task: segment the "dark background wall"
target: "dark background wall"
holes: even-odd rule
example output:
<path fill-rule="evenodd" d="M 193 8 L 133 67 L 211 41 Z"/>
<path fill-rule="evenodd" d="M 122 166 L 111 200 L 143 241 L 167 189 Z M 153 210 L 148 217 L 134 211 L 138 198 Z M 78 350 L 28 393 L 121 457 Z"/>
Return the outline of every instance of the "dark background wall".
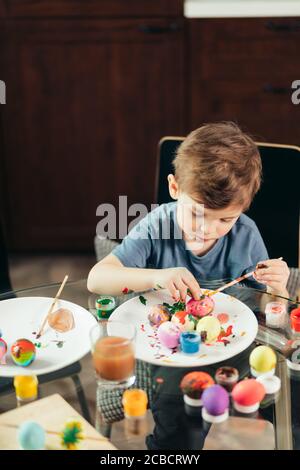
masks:
<path fill-rule="evenodd" d="M 97 222 L 96 207 L 103 202 L 117 205 L 119 195 L 128 195 L 128 204 L 139 202 L 149 205 L 154 202 L 155 177 L 158 140 L 165 135 L 183 135 L 204 122 L 227 119 L 234 120 L 262 141 L 293 144 L 300 144 L 299 129 L 300 107 L 291 103 L 291 82 L 299 77 L 298 48 L 300 33 L 300 20 L 296 18 L 208 19 L 184 19 L 183 2 L 172 0 L 144 0 L 125 2 L 118 0 L 90 0 L 0 1 L 0 79 L 5 81 L 7 89 L 6 105 L 0 106 L 0 157 L 1 211 L 10 252 L 91 251 Z"/>

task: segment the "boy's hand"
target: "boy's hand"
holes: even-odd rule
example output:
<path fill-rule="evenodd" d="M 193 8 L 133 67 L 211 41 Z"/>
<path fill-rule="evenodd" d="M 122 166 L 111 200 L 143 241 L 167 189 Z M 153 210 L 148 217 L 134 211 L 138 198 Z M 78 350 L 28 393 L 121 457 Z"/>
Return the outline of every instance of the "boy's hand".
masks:
<path fill-rule="evenodd" d="M 182 301 L 185 301 L 187 293 L 187 289 L 189 289 L 194 299 L 199 300 L 201 295 L 200 287 L 195 277 L 191 274 L 189 270 L 183 267 L 177 267 L 175 268 L 171 268 L 155 270 L 153 287 L 162 286 L 160 287 L 168 289 L 170 293 L 175 300 L 179 300 L 179 296 Z"/>
<path fill-rule="evenodd" d="M 280 259 L 272 259 L 258 263 L 257 268 L 255 272 L 254 277 L 257 281 L 267 285 L 272 293 L 280 295 L 289 296 L 286 287 L 290 272 L 286 262 Z M 263 265 L 263 267 L 259 268 L 260 265 Z"/>

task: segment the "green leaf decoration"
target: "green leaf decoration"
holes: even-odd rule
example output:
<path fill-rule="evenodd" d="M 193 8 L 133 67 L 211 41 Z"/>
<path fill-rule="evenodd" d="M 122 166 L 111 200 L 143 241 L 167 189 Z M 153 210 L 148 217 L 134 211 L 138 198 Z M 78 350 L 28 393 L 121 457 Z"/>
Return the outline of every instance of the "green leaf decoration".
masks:
<path fill-rule="evenodd" d="M 146 305 L 147 301 L 147 300 L 144 296 L 140 295 L 139 298 L 140 302 L 144 305 Z"/>
<path fill-rule="evenodd" d="M 75 449 L 77 444 L 83 439 L 82 426 L 80 422 L 73 421 L 73 422 L 68 423 L 63 430 L 61 434 L 61 442 L 63 446 L 64 447 L 68 449 Z"/>
<path fill-rule="evenodd" d="M 186 306 L 185 302 L 179 301 L 171 305 L 165 302 L 162 304 L 166 307 L 167 307 L 171 315 L 172 315 L 178 311 L 184 311 L 186 307 Z"/>

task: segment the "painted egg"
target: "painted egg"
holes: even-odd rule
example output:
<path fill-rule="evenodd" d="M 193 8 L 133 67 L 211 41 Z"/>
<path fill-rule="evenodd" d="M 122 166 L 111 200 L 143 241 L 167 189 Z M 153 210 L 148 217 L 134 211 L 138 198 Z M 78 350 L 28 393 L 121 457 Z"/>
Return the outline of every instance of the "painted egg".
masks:
<path fill-rule="evenodd" d="M 268 346 L 261 345 L 255 348 L 250 354 L 249 361 L 253 375 L 257 375 L 267 373 L 275 369 L 277 360 L 275 352 Z"/>
<path fill-rule="evenodd" d="M 159 304 L 151 307 L 148 317 L 149 321 L 152 326 L 158 326 L 164 322 L 169 321 L 170 317 L 170 314 L 168 308 L 163 305 Z"/>
<path fill-rule="evenodd" d="M 181 331 L 179 327 L 173 323 L 169 321 L 168 321 L 161 324 L 158 329 L 157 332 L 158 337 L 161 343 L 168 348 L 172 349 L 178 346 L 180 337 Z"/>
<path fill-rule="evenodd" d="M 177 311 L 172 317 L 171 321 L 177 325 L 181 330 L 182 331 L 194 331 L 198 320 L 192 315 L 187 313 L 186 311 Z"/>
<path fill-rule="evenodd" d="M 263 399 L 265 395 L 265 389 L 261 383 L 254 379 L 247 379 L 242 381 L 235 385 L 232 392 L 232 397 L 235 402 L 242 406 L 248 407 L 257 404 L 255 403 L 260 403 Z"/>
<path fill-rule="evenodd" d="M 213 311 L 214 307 L 214 301 L 211 297 L 207 296 L 203 296 L 199 299 L 201 300 L 190 299 L 186 306 L 186 310 L 188 313 L 193 315 L 197 317 L 203 317 L 209 314 Z"/>
<path fill-rule="evenodd" d="M 54 329 L 54 330 L 62 333 L 67 332 L 71 330 L 75 327 L 75 323 L 73 315 L 71 311 L 67 309 L 63 308 L 61 308 L 56 311 L 51 313 L 48 317 L 48 323 L 50 327 Z"/>
<path fill-rule="evenodd" d="M 35 346 L 30 340 L 22 338 L 23 339 L 18 339 L 11 347 L 11 355 L 14 362 L 18 365 L 23 366 L 27 366 L 29 365 L 34 361 L 36 353 L 36 350 Z"/>
<path fill-rule="evenodd" d="M 214 380 L 209 374 L 205 372 L 195 371 L 196 372 L 191 372 L 185 375 L 181 381 L 180 385 L 181 391 L 182 389 L 183 394 L 187 395 L 191 398 L 200 399 L 204 390 L 214 385 Z"/>
<path fill-rule="evenodd" d="M 0 364 L 5 365 L 6 363 L 5 356 L 7 352 L 7 344 L 1 337 L 1 332 L 0 335 Z"/>
<path fill-rule="evenodd" d="M 26 421 L 19 427 L 18 434 L 18 440 L 21 447 L 25 450 L 40 450 L 44 449 L 45 445 L 46 437 L 44 429 L 37 423 L 32 421 Z"/>
<path fill-rule="evenodd" d="M 218 337 L 221 331 L 221 328 L 220 323 L 218 319 L 214 317 L 209 316 L 207 317 L 201 318 L 198 323 L 196 329 L 197 332 L 201 335 L 202 341 L 209 343 L 215 341 Z"/>
<path fill-rule="evenodd" d="M 229 407 L 229 395 L 227 391 L 223 387 L 219 385 L 212 385 L 212 386 L 203 391 L 202 398 L 202 402 L 203 406 L 210 415 L 214 416 L 218 416 L 223 414 Z"/>

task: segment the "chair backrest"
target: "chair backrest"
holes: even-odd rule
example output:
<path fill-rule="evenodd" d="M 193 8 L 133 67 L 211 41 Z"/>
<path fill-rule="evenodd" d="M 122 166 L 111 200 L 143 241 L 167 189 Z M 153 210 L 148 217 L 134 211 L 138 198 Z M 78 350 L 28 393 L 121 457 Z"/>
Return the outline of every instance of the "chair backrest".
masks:
<path fill-rule="evenodd" d="M 11 286 L 9 274 L 8 263 L 8 259 L 6 245 L 3 231 L 1 221 L 0 219 L 0 292 L 5 292 L 11 290 Z"/>
<path fill-rule="evenodd" d="M 300 267 L 300 247 L 299 222 L 300 202 L 299 191 L 300 169 L 300 148 L 294 146 L 263 143 L 258 143 L 263 165 L 263 184 L 247 213 L 256 223 L 262 235 L 269 253 L 270 258 L 277 258 L 282 256 L 289 266 Z M 159 143 L 159 148 L 156 178 L 155 197 L 158 204 L 166 203 L 172 200 L 169 194 L 166 176 L 174 171 L 172 163 L 178 147 L 184 138 L 180 137 L 164 137 Z"/>

